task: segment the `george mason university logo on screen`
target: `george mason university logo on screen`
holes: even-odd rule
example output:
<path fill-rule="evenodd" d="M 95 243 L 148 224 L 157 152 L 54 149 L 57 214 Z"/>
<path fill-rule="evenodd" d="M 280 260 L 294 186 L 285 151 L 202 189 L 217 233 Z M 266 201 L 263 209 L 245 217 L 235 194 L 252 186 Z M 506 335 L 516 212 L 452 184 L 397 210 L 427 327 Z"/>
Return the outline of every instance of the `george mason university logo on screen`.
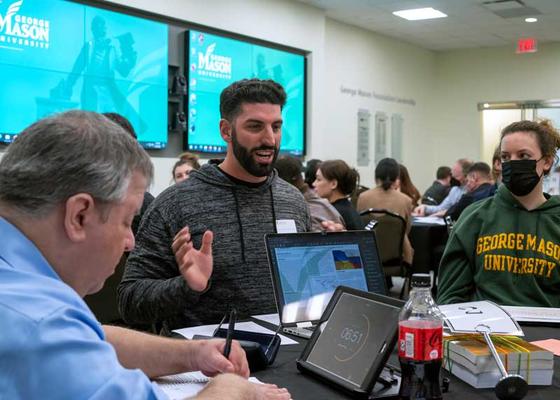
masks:
<path fill-rule="evenodd" d="M 216 78 L 231 79 L 232 64 L 232 60 L 230 57 L 213 54 L 216 47 L 216 43 L 211 43 L 206 49 L 206 53 L 198 52 L 198 73 L 203 76 L 215 77 Z"/>
<path fill-rule="evenodd" d="M 0 47 L 16 50 L 21 50 L 26 47 L 33 48 L 40 48 L 49 49 L 49 39 L 50 21 L 34 16 L 26 16 L 18 13 L 23 4 L 23 0 L 18 0 L 9 5 L 4 15 L 0 14 Z"/>

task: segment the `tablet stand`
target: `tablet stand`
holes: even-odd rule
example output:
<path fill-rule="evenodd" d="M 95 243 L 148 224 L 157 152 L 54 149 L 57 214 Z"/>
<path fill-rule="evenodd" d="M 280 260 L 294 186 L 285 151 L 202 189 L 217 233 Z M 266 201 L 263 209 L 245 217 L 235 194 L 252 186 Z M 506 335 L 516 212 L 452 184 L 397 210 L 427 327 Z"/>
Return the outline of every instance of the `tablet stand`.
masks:
<path fill-rule="evenodd" d="M 368 399 L 389 399 L 398 398 L 399 388 L 400 388 L 401 376 L 399 372 L 393 370 L 392 368 L 385 366 L 383 370 L 378 378 L 376 383 Z"/>

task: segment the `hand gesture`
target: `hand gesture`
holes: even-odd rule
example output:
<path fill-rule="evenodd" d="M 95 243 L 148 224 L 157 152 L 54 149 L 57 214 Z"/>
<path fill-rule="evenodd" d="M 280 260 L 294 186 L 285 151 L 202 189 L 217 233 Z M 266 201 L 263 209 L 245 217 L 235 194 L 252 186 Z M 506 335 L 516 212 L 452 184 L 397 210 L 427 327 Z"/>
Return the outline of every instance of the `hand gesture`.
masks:
<path fill-rule="evenodd" d="M 203 236 L 200 249 L 196 250 L 193 246 L 188 226 L 186 226 L 177 233 L 172 244 L 172 249 L 180 272 L 191 289 L 200 292 L 205 290 L 213 270 L 212 248 L 213 234 L 211 231 L 206 231 Z"/>

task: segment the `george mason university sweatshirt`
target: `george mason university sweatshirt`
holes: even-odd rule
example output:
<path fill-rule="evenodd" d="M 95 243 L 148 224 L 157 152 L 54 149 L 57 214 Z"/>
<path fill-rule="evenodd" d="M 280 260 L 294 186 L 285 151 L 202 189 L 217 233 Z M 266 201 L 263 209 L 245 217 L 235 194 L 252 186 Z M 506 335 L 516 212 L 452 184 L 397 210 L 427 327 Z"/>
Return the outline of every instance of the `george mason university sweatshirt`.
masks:
<path fill-rule="evenodd" d="M 560 197 L 545 194 L 546 202 L 536 209 L 528 211 L 512 196 L 505 186 L 501 185 L 494 196 L 471 205 L 463 213 L 454 228 L 445 250 L 440 266 L 438 290 L 438 303 L 443 304 L 481 300 L 490 300 L 502 305 L 560 307 L 560 272 L 558 267 L 560 262 Z"/>

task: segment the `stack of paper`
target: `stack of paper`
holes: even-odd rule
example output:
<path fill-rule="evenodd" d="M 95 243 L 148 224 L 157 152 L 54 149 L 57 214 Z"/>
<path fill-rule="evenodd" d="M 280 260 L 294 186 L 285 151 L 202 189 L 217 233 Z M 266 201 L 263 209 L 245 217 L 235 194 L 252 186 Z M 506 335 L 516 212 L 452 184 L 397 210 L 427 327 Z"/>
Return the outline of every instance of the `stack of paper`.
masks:
<path fill-rule="evenodd" d="M 474 334 L 456 335 L 444 337 L 444 368 L 459 378 L 476 388 L 493 388 L 502 377 L 495 361 L 482 335 Z M 507 371 L 511 374 L 517 374 L 523 376 L 530 385 L 550 385 L 552 381 L 554 364 L 553 353 L 528 342 L 516 336 L 502 336 L 494 335 L 492 340 Z"/>

